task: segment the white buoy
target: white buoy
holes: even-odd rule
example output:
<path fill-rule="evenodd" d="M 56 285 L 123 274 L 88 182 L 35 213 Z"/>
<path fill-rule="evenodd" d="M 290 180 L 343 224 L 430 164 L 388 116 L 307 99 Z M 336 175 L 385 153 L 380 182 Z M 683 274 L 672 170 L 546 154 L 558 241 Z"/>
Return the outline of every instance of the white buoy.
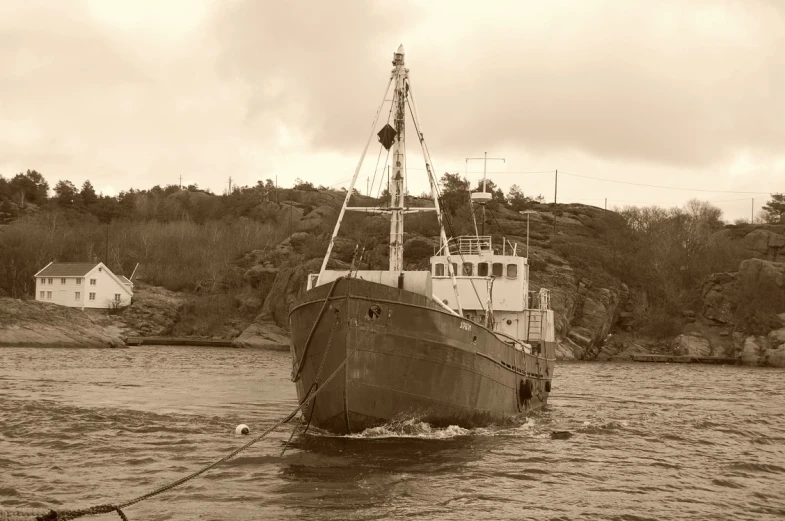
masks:
<path fill-rule="evenodd" d="M 250 428 L 245 424 L 241 424 L 236 427 L 235 431 L 235 435 L 237 436 L 250 434 Z"/>

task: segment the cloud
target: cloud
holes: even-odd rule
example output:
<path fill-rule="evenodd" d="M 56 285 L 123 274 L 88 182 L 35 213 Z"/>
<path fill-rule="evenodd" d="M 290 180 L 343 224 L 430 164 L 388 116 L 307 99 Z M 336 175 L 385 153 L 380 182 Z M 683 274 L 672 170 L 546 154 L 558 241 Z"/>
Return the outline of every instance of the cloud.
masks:
<path fill-rule="evenodd" d="M 0 173 L 7 176 L 31 167 L 43 172 L 52 184 L 61 179 L 127 188 L 178 182 L 179 175 L 220 192 L 230 174 L 240 184 L 278 175 L 282 186 L 299 177 L 327 185 L 350 178 L 390 71 L 393 51 L 403 42 L 426 138 L 440 169 L 464 170 L 463 157 L 489 153 L 506 156 L 511 170 L 564 170 L 595 176 L 736 189 L 768 189 L 785 174 L 785 52 L 785 9 L 781 3 L 722 1 L 674 2 L 615 1 L 593 3 L 563 0 L 548 2 L 397 2 L 340 0 L 336 2 L 176 1 L 111 2 L 107 0 L 73 0 L 52 3 L 32 0 L 21 3 L 0 3 Z M 573 192 L 593 197 L 644 198 L 574 181 Z M 546 179 L 533 190 L 552 194 Z"/>
<path fill-rule="evenodd" d="M 216 28 L 222 51 L 222 73 L 245 79 L 254 93 L 247 108 L 250 121 L 273 115 L 297 122 L 310 135 L 315 146 L 354 150 L 371 118 L 399 36 L 406 45 L 424 126 L 440 149 L 457 153 L 505 145 L 538 151 L 577 149 L 602 157 L 682 165 L 707 165 L 727 159 L 740 149 L 754 147 L 762 153 L 781 153 L 785 129 L 784 109 L 785 65 L 780 49 L 785 48 L 783 13 L 764 3 L 712 2 L 610 2 L 589 4 L 584 2 L 502 2 L 481 10 L 474 4 L 435 1 L 422 8 L 407 4 L 392 10 L 387 4 L 348 2 L 293 7 L 289 4 L 237 3 L 222 13 Z M 269 95 L 269 82 L 283 80 L 286 88 Z"/>

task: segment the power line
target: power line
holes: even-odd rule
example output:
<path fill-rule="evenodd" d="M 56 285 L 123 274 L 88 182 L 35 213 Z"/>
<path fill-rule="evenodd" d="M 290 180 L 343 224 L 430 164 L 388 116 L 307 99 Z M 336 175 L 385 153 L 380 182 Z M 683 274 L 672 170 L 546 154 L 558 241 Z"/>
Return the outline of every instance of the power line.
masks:
<path fill-rule="evenodd" d="M 706 189 L 688 188 L 647 184 L 623 181 L 569 173 L 563 171 L 562 173 L 569 176 L 596 180 L 615 183 L 653 188 L 669 189 L 674 190 L 703 192 L 720 193 L 747 194 L 769 194 L 773 192 L 769 191 L 762 192 L 750 191 L 717 190 Z"/>

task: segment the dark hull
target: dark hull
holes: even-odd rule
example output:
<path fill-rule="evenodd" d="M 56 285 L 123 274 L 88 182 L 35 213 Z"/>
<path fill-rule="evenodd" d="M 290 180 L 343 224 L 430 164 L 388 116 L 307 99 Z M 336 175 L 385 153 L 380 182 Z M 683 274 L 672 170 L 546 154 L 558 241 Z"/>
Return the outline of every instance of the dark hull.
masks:
<path fill-rule="evenodd" d="M 359 279 L 340 279 L 334 288 L 327 284 L 308 291 L 290 312 L 291 348 L 294 364 L 304 356 L 296 383 L 298 398 L 302 401 L 315 381 L 323 382 L 348 358 L 347 363 L 302 412 L 317 427 L 341 434 L 356 432 L 400 418 L 416 417 L 435 426 L 459 425 L 465 427 L 483 426 L 540 408 L 546 404 L 554 368 L 554 344 L 543 344 L 539 357 L 524 353 L 501 341 L 486 328 L 446 312 L 422 295 Z M 306 350 L 306 342 L 317 318 L 317 326 Z"/>

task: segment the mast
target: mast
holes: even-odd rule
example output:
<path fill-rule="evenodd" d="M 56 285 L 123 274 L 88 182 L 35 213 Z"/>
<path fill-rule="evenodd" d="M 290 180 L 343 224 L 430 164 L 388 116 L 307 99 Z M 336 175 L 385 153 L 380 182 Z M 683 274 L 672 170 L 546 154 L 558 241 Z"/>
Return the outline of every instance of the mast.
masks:
<path fill-rule="evenodd" d="M 395 128 L 396 134 L 393 149 L 393 175 L 390 181 L 390 206 L 391 214 L 389 256 L 389 271 L 397 272 L 403 270 L 403 217 L 405 202 L 404 184 L 405 180 L 405 146 L 404 142 L 405 120 L 405 106 L 407 95 L 406 80 L 408 69 L 404 68 L 404 48 L 401 44 L 394 55 L 393 63 L 394 67 L 393 72 L 395 87 L 393 102 L 395 106 Z"/>

